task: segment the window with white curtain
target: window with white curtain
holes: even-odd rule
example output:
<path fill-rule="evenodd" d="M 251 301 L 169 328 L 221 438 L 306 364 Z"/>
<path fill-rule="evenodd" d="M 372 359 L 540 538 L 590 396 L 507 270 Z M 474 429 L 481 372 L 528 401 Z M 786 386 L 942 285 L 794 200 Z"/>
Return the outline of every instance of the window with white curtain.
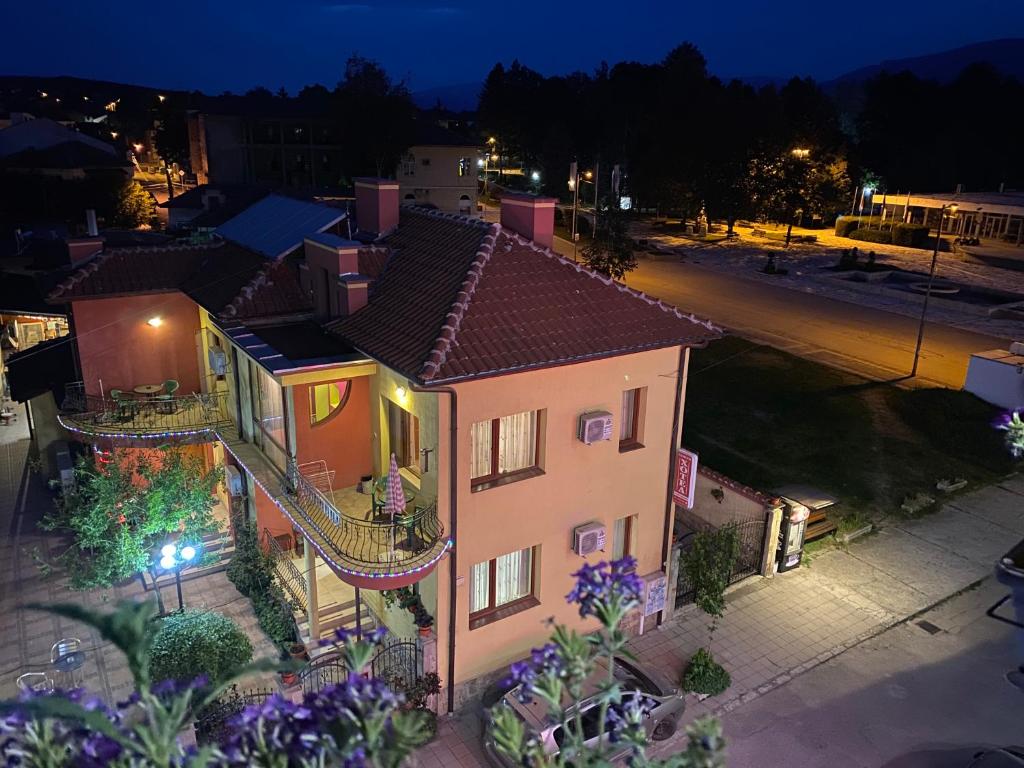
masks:
<path fill-rule="evenodd" d="M 471 431 L 471 479 L 476 483 L 482 483 L 536 467 L 538 462 L 540 411 L 527 411 L 473 424 Z"/>
<path fill-rule="evenodd" d="M 620 434 L 619 441 L 620 450 L 627 450 L 633 448 L 642 447 L 642 413 L 644 406 L 646 394 L 646 387 L 623 390 L 619 427 Z"/>
<path fill-rule="evenodd" d="M 612 560 L 618 560 L 627 555 L 632 554 L 632 537 L 635 520 L 635 516 L 626 516 L 615 520 L 613 529 L 612 544 Z"/>
<path fill-rule="evenodd" d="M 470 577 L 470 610 L 471 618 L 492 612 L 496 609 L 521 601 L 533 595 L 534 553 L 533 548 L 527 548 L 500 556 L 491 560 L 479 563 L 472 567 Z"/>

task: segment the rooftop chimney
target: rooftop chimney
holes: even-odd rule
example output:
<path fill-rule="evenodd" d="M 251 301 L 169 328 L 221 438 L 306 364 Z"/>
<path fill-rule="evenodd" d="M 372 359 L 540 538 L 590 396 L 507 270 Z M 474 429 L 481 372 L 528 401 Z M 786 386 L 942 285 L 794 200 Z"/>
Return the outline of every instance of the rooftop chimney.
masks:
<path fill-rule="evenodd" d="M 303 286 L 309 291 L 313 298 L 315 316 L 321 320 L 353 314 L 367 304 L 370 278 L 359 274 L 358 253 L 361 244 L 332 234 L 324 233 L 307 236 L 304 241 L 305 264 L 302 273 Z"/>
<path fill-rule="evenodd" d="M 502 227 L 512 230 L 542 247 L 551 248 L 553 241 L 555 198 L 534 196 L 522 194 L 504 194 L 501 199 L 501 223 Z"/>
<path fill-rule="evenodd" d="M 397 181 L 374 178 L 356 178 L 354 182 L 355 190 L 357 227 L 362 232 L 371 233 L 379 237 L 389 234 L 397 228 L 399 219 L 399 185 Z"/>

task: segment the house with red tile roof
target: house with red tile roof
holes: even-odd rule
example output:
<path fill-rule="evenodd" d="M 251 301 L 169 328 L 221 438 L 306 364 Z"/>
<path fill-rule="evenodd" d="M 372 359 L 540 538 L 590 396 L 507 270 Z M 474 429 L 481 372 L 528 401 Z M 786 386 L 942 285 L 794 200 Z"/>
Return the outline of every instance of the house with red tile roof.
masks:
<path fill-rule="evenodd" d="M 51 301 L 70 303 L 83 377 L 79 400 L 71 397 L 62 418 L 68 429 L 90 441 L 192 440 L 211 445 L 211 459 L 229 463 L 234 504 L 258 524 L 311 642 L 337 628 L 382 625 L 419 649 L 418 669 L 436 669 L 444 685 L 440 708 L 456 709 L 547 636 L 550 617 L 583 631 L 592 628 L 565 603 L 573 572 L 585 563 L 631 555 L 654 594 L 665 581 L 674 511 L 672 488 L 683 420 L 688 353 L 720 335 L 716 327 L 559 256 L 550 250 L 554 205 L 550 199 L 523 197 L 503 199 L 502 224 L 401 205 L 396 181 L 357 180 L 355 213 L 323 230 L 281 238 L 280 222 L 266 221 L 266 231 L 200 246 L 110 251 L 93 258 L 50 295 Z M 109 390 L 163 377 L 178 379 L 181 391 L 165 406 L 136 396 L 110 403 Z M 418 626 L 396 593 L 410 587 L 424 608 Z M 638 629 L 656 625 L 660 606 L 653 602 L 631 624 Z M 401 484 L 403 508 L 388 502 L 389 475 Z M 274 247 L 258 252 L 252 246 L 269 238 Z"/>

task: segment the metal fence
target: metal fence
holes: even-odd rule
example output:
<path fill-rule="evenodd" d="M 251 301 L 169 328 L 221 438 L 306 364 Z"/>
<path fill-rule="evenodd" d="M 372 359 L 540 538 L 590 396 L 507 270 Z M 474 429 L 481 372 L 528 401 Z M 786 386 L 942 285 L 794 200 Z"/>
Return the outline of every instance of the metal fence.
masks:
<path fill-rule="evenodd" d="M 278 690 L 267 687 L 258 687 L 239 690 L 237 686 L 232 686 L 214 702 L 197 714 L 195 721 L 196 742 L 201 745 L 222 744 L 226 735 L 226 725 L 229 720 L 239 714 L 249 705 L 261 704 Z"/>
<path fill-rule="evenodd" d="M 300 472 L 295 462 L 289 462 L 285 489 L 302 512 L 307 523 L 318 533 L 344 558 L 357 562 L 376 565 L 391 565 L 415 561 L 425 554 L 431 552 L 442 536 L 444 529 L 438 518 L 436 500 L 424 506 L 416 506 L 412 512 L 395 515 L 376 513 L 366 520 L 342 514 L 328 497 L 315 487 L 314 483 Z"/>
<path fill-rule="evenodd" d="M 305 693 L 315 693 L 330 685 L 338 684 L 344 682 L 348 676 L 348 667 L 339 653 L 328 653 L 314 660 L 299 673 L 299 683 Z"/>
<path fill-rule="evenodd" d="M 412 687 L 422 674 L 422 656 L 418 643 L 414 640 L 393 639 L 380 647 L 370 663 L 372 675 L 377 678 L 385 680 L 393 689 L 406 690 Z"/>
<path fill-rule="evenodd" d="M 764 540 L 767 521 L 764 517 L 757 517 L 746 520 L 727 523 L 717 527 L 695 516 L 688 515 L 681 518 L 685 531 L 678 541 L 681 559 L 689 550 L 697 533 L 731 527 L 735 528 L 739 539 L 739 554 L 730 573 L 729 584 L 732 584 L 758 572 L 760 568 L 765 544 Z M 695 587 L 689 580 L 685 569 L 680 561 L 676 589 L 675 604 L 677 608 L 693 602 L 695 598 Z"/>
<path fill-rule="evenodd" d="M 64 417 L 80 429 L 101 434 L 106 432 L 144 434 L 158 434 L 166 432 L 180 432 L 210 428 L 229 421 L 227 393 L 197 393 L 181 396 L 160 395 L 150 396 L 136 396 L 131 393 L 123 393 L 115 398 L 108 395 L 100 396 L 86 394 L 82 382 L 66 385 L 62 410 Z"/>
<path fill-rule="evenodd" d="M 305 611 L 308 605 L 308 595 L 306 579 L 303 574 L 292 559 L 292 552 L 284 549 L 276 538 L 270 533 L 269 529 L 264 528 L 263 537 L 267 552 L 273 557 L 275 564 L 275 573 L 279 581 L 294 603 Z"/>

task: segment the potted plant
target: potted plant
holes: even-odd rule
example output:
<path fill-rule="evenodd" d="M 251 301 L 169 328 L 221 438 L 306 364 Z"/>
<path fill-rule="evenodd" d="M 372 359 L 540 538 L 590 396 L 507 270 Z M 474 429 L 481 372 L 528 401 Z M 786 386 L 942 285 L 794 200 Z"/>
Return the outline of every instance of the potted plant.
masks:
<path fill-rule="evenodd" d="M 288 645 L 288 654 L 291 659 L 297 661 L 308 661 L 309 657 L 305 644 L 300 641 L 295 641 Z"/>
<path fill-rule="evenodd" d="M 413 620 L 417 627 L 421 636 L 428 636 L 435 620 L 426 610 L 420 602 L 414 613 Z"/>

